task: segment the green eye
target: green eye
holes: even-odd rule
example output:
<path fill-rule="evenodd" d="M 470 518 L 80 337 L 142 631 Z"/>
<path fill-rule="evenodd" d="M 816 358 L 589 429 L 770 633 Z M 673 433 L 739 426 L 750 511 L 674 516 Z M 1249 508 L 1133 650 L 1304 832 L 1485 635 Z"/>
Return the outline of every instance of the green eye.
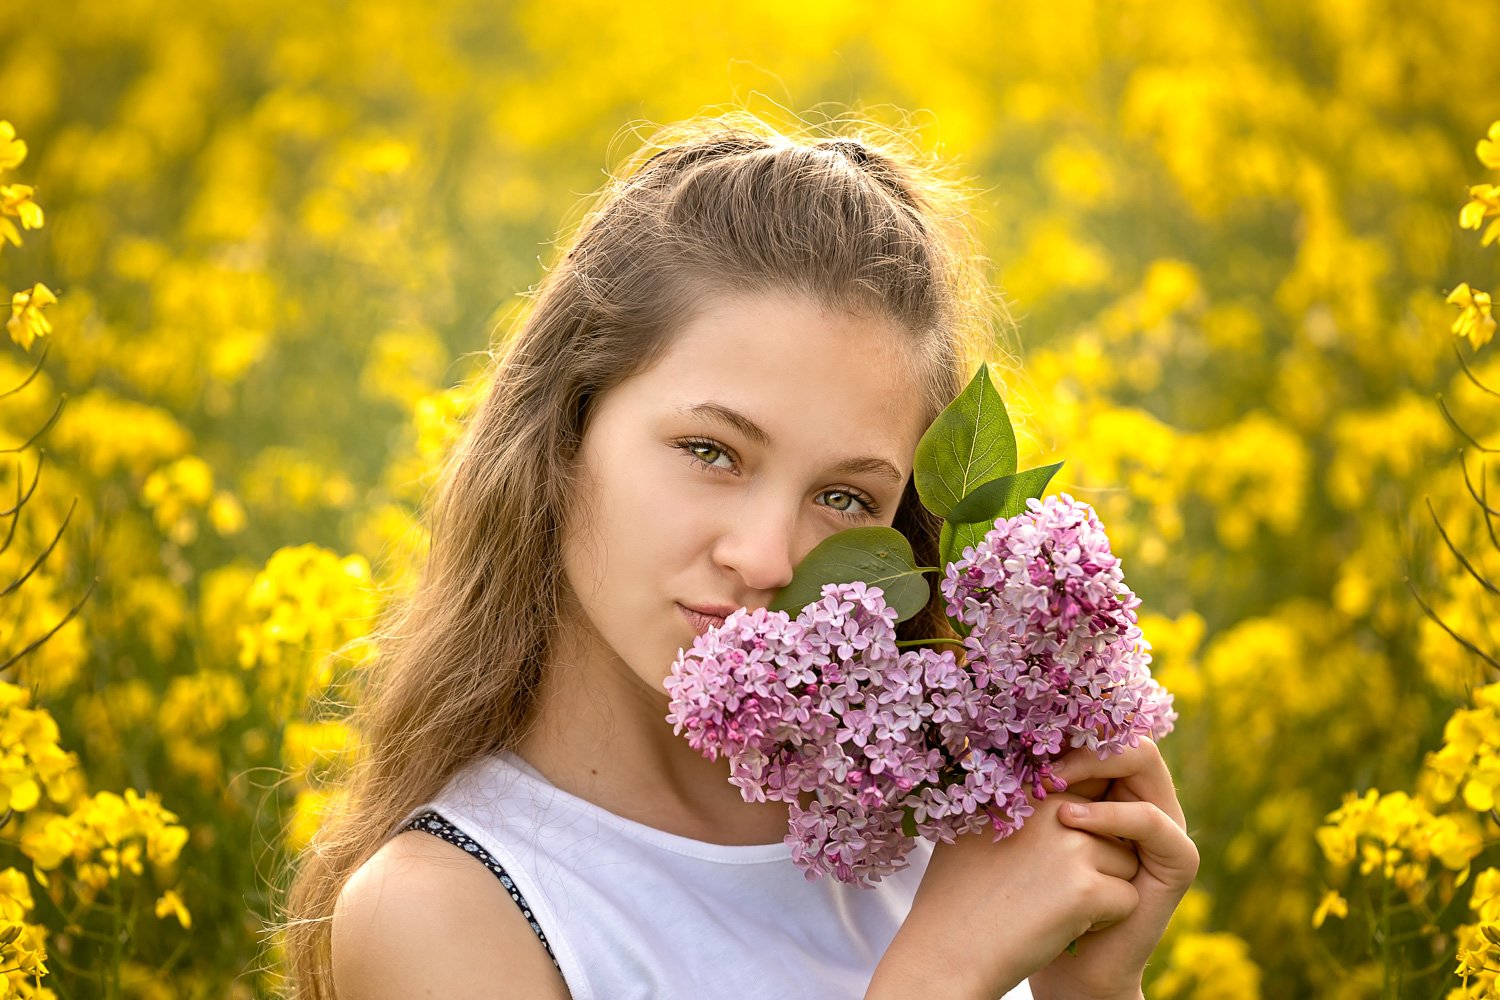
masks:
<path fill-rule="evenodd" d="M 848 511 L 856 501 L 852 494 L 842 491 L 827 491 L 824 495 L 826 505 L 836 510 L 843 511 Z"/>
<path fill-rule="evenodd" d="M 722 450 L 714 446 L 703 444 L 693 444 L 689 446 L 694 456 L 707 464 L 713 465 L 724 454 Z"/>
<path fill-rule="evenodd" d="M 879 512 L 878 506 L 872 499 L 851 490 L 841 489 L 829 489 L 820 494 L 816 502 L 850 518 L 858 518 L 862 516 L 877 516 Z"/>
<path fill-rule="evenodd" d="M 674 446 L 689 456 L 692 460 L 716 471 L 730 472 L 734 470 L 734 459 L 725 447 L 711 440 L 703 439 L 674 441 Z"/>

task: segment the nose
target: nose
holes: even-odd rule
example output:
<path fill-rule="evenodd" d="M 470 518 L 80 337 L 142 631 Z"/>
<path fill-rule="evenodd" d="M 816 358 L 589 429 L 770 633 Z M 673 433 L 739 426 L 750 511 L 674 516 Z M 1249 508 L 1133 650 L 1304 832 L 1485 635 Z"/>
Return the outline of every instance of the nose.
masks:
<path fill-rule="evenodd" d="M 713 551 L 714 560 L 722 568 L 737 577 L 740 586 L 754 593 L 744 595 L 747 601 L 758 601 L 761 606 L 769 602 L 776 592 L 791 581 L 795 563 L 793 550 L 797 523 L 797 505 L 788 501 L 767 496 L 739 506 L 719 535 Z"/>

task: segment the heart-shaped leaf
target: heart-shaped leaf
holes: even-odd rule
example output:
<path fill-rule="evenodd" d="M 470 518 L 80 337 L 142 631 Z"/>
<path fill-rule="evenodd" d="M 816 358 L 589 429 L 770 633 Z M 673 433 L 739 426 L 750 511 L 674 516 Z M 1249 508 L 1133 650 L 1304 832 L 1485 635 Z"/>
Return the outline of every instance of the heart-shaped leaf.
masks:
<path fill-rule="evenodd" d="M 917 566 L 911 545 L 900 532 L 882 525 L 843 530 L 829 537 L 814 548 L 796 567 L 792 581 L 778 592 L 769 609 L 795 614 L 808 604 L 819 601 L 824 584 L 860 581 L 881 588 L 887 605 L 895 609 L 900 622 L 910 618 L 926 606 L 930 597 L 930 586 Z"/>
<path fill-rule="evenodd" d="M 916 450 L 914 476 L 919 496 L 929 511 L 944 517 L 978 485 L 1015 473 L 1017 464 L 1015 436 L 1001 397 L 990 381 L 986 364 L 981 366 L 963 392 L 948 405 L 923 435 Z"/>
<path fill-rule="evenodd" d="M 1033 498 L 1040 499 L 1049 481 L 1063 463 L 1059 462 L 1051 465 L 1029 469 L 983 483 L 972 491 L 950 510 L 947 519 L 956 523 L 972 523 L 985 522 L 990 525 L 998 518 L 1013 517 L 1027 510 L 1027 500 Z"/>

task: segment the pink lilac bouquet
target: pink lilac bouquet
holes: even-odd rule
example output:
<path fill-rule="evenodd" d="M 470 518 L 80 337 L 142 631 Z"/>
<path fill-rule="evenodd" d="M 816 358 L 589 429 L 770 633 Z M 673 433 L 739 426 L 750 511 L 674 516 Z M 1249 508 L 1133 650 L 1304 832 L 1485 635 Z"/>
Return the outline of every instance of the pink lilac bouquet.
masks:
<path fill-rule="evenodd" d="M 1138 600 L 1128 588 L 1103 528 L 1090 506 L 1064 495 L 1027 499 L 1025 513 L 995 520 L 993 528 L 945 567 L 940 587 L 948 615 L 962 633 L 962 654 L 925 645 L 902 649 L 896 638 L 897 615 L 881 588 L 860 582 L 830 583 L 794 617 L 786 611 L 738 610 L 679 654 L 666 681 L 674 730 L 709 759 L 727 756 L 733 782 L 746 800 L 790 803 L 789 847 L 808 881 L 827 876 L 866 887 L 904 868 L 917 836 L 946 842 L 990 827 L 998 840 L 1016 831 L 1032 812 L 1027 793 L 1044 798 L 1055 761 L 1070 748 L 1087 747 L 1104 757 L 1169 732 L 1176 718 L 1171 697 L 1149 674 L 1150 648 L 1137 625 Z"/>

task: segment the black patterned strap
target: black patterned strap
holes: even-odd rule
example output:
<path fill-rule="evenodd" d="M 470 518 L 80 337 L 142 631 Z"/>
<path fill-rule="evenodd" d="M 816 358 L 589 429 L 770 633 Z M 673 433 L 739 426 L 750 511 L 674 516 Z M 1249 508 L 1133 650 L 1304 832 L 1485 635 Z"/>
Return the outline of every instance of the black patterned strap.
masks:
<path fill-rule="evenodd" d="M 536 920 L 530 907 L 508 873 L 488 852 L 437 812 L 428 810 L 414 817 L 403 826 L 402 830 L 417 830 L 434 835 L 461 848 L 483 863 L 500 881 L 520 909 L 544 947 L 554 966 L 561 974 L 561 969 L 542 929 Z"/>

